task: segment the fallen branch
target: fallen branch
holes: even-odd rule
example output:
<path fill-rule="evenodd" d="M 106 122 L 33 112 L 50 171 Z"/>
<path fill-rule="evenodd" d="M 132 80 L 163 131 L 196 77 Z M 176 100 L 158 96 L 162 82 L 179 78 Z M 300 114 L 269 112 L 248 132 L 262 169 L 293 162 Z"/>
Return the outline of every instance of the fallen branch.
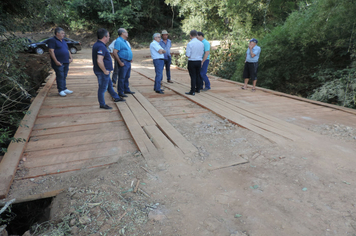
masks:
<path fill-rule="evenodd" d="M 147 197 L 150 198 L 150 195 L 145 192 L 141 189 L 140 188 L 137 190 Z"/>
<path fill-rule="evenodd" d="M 10 205 L 17 199 L 13 199 L 9 201 L 8 201 L 0 211 L 0 214 L 2 214 L 9 206 Z"/>
<path fill-rule="evenodd" d="M 118 223 L 127 213 L 126 211 L 123 215 L 122 214 L 118 220 Z"/>
<path fill-rule="evenodd" d="M 136 193 L 137 192 L 140 181 L 140 179 L 138 179 L 138 181 L 133 192 Z"/>

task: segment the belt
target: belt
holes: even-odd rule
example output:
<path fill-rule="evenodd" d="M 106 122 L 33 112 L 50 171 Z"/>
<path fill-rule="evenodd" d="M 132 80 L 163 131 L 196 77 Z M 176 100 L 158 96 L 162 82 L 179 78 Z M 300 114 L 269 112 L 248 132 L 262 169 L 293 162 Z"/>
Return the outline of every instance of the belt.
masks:
<path fill-rule="evenodd" d="M 158 59 L 152 59 L 155 60 L 164 60 L 164 58 L 160 58 Z"/>

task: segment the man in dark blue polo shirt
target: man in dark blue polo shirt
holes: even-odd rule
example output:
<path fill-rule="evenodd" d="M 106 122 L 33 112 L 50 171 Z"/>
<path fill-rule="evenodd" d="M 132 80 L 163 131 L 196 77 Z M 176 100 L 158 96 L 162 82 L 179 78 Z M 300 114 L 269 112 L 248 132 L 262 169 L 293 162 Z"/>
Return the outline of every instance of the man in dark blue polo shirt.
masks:
<path fill-rule="evenodd" d="M 124 99 L 120 98 L 120 96 L 114 91 L 111 79 L 110 78 L 110 72 L 113 70 L 112 61 L 110 54 L 106 47 L 106 43 L 108 43 L 110 38 L 109 32 L 105 29 L 102 28 L 97 31 L 97 35 L 98 41 L 93 45 L 92 52 L 93 70 L 98 79 L 99 88 L 98 89 L 98 100 L 101 108 L 106 109 L 111 109 L 113 108 L 105 104 L 104 95 L 107 90 L 114 99 L 114 102 L 125 101 Z"/>
<path fill-rule="evenodd" d="M 59 27 L 57 27 L 54 32 L 55 36 L 47 41 L 48 46 L 51 59 L 51 67 L 55 70 L 56 76 L 57 88 L 60 96 L 65 96 L 69 94 L 73 93 L 73 91 L 67 89 L 66 84 L 66 78 L 68 73 L 69 67 L 69 63 L 71 63 L 73 59 L 65 40 L 63 40 L 65 33 L 63 29 Z"/>

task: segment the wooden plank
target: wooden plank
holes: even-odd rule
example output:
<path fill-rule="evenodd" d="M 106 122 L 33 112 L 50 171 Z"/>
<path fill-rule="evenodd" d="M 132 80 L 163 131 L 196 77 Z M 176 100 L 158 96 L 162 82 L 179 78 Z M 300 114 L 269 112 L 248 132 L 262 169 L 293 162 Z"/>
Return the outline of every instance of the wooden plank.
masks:
<path fill-rule="evenodd" d="M 301 101 L 318 105 L 332 108 L 356 115 L 356 111 L 353 109 L 343 107 L 326 103 L 321 102 L 312 100 L 305 98 L 300 97 L 271 90 L 263 88 L 257 87 L 257 89 L 262 91 L 270 93 L 275 95 L 282 96 L 293 99 Z M 234 81 L 229 80 L 217 77 L 214 77 L 217 79 L 226 82 L 235 84 L 238 86 L 243 86 L 243 83 L 241 83 Z"/>
<path fill-rule="evenodd" d="M 16 177 L 16 180 L 26 179 L 30 178 L 34 178 L 42 176 L 57 174 L 65 173 L 68 172 L 94 168 L 110 165 L 115 163 L 119 161 L 121 157 L 117 155 L 113 155 L 111 156 L 103 157 L 87 160 L 83 160 L 72 162 L 71 161 L 70 165 L 67 163 L 62 163 L 54 165 L 47 166 L 41 167 L 30 168 L 26 174 L 27 175 Z"/>
<path fill-rule="evenodd" d="M 141 126 L 141 127 L 145 126 L 149 126 L 154 125 L 156 124 L 152 118 L 148 113 L 141 105 L 136 99 L 134 96 L 129 96 L 128 98 L 127 96 L 126 102 L 134 116 Z"/>
<path fill-rule="evenodd" d="M 22 121 L 20 126 L 14 136 L 15 140 L 21 138 L 26 140 L 26 142 L 10 143 L 8 150 L 1 161 L 0 166 L 0 199 L 7 197 L 8 192 L 13 180 L 16 170 L 18 164 L 25 148 L 36 119 L 36 117 L 45 98 L 55 79 L 55 74 L 53 73 L 49 77 L 49 78 L 45 86 L 41 90 L 32 103 L 29 109 L 30 113 L 26 114 Z"/>
<path fill-rule="evenodd" d="M 12 196 L 12 198 L 16 198 L 17 199 L 11 204 L 16 204 L 21 203 L 38 200 L 41 199 L 49 198 L 57 196 L 60 193 L 66 190 L 64 189 L 57 189 L 55 190 L 54 190 L 38 194 L 31 195 L 21 198 L 17 198 L 15 197 L 17 196 Z M 0 202 L 0 207 L 4 206 L 5 203 Z"/>
<path fill-rule="evenodd" d="M 40 141 L 56 139 L 61 139 L 74 138 L 82 139 L 86 136 L 90 137 L 94 135 L 114 132 L 121 133 L 129 133 L 124 123 L 125 122 L 112 122 L 116 125 L 109 125 L 103 126 L 99 129 L 92 129 L 77 131 L 72 130 L 68 129 L 71 127 L 66 127 L 65 130 L 69 130 L 67 132 L 63 132 L 54 134 L 46 135 L 35 136 L 31 136 L 29 142 L 36 142 Z M 107 123 L 102 123 L 105 124 L 109 124 Z"/>
<path fill-rule="evenodd" d="M 131 89 L 136 92 L 134 95 L 135 97 L 146 110 L 154 120 L 157 124 L 157 125 L 162 131 L 171 141 L 172 142 L 181 149 L 183 153 L 188 154 L 193 153 L 197 151 L 197 148 L 192 144 L 170 124 L 156 108 L 140 93 L 134 88 Z"/>
<path fill-rule="evenodd" d="M 259 124 L 259 127 L 255 124 L 251 124 L 248 118 L 229 109 L 225 109 L 220 105 L 213 101 L 205 99 L 199 96 L 195 96 L 185 95 L 187 89 L 179 85 L 174 87 L 170 86 L 170 90 L 171 89 L 185 97 L 190 100 L 211 111 L 217 115 L 226 119 L 235 124 L 250 130 L 254 132 L 263 136 L 269 140 L 279 143 L 284 143 L 286 138 L 292 140 L 296 138 L 286 133 L 279 130 L 273 129 L 273 127 L 260 127 L 264 124 Z"/>
<path fill-rule="evenodd" d="M 118 121 L 109 122 L 93 124 L 88 124 L 73 126 L 61 127 L 57 128 L 53 128 L 34 130 L 31 133 L 31 137 L 41 138 L 41 136 L 46 136 L 44 137 L 50 139 L 55 138 L 66 137 L 66 133 L 71 133 L 71 135 L 76 136 L 81 136 L 83 133 L 92 131 L 98 133 L 102 129 L 119 129 L 125 125 L 122 119 Z"/>
<path fill-rule="evenodd" d="M 116 103 L 117 108 L 118 107 L 121 114 L 135 142 L 143 156 L 148 159 L 153 159 L 153 158 L 158 156 L 158 151 L 141 127 L 140 125 L 130 110 L 126 103 Z"/>
<path fill-rule="evenodd" d="M 119 145 L 123 142 L 126 142 L 133 143 L 130 136 L 130 139 L 122 140 L 105 141 L 103 142 L 93 143 L 80 145 L 68 147 L 62 147 L 50 149 L 40 150 L 36 151 L 26 152 L 23 155 L 23 157 L 31 159 L 32 158 L 37 158 L 45 156 L 52 157 L 50 156 L 55 156 L 63 154 L 67 154 L 69 155 L 72 153 L 76 152 L 80 152 L 89 150 L 94 151 L 98 149 L 110 149 L 113 147 L 121 146 Z M 131 146 L 129 144 L 125 152 L 131 152 Z M 132 151 L 133 152 L 138 151 L 137 146 L 136 149 Z"/>
<path fill-rule="evenodd" d="M 112 141 L 117 140 L 128 139 L 130 136 L 128 132 L 117 132 L 116 130 L 112 130 L 111 132 L 102 133 L 98 133 L 88 136 L 84 136 L 80 138 L 76 137 L 71 137 L 56 139 L 45 140 L 33 141 L 28 142 L 26 149 L 25 148 L 26 152 L 27 152 L 50 149 L 62 147 L 68 147 L 87 144 L 104 142 L 107 141 Z"/>
<path fill-rule="evenodd" d="M 42 107 L 38 115 L 38 118 L 42 118 L 60 116 L 77 115 L 84 114 L 101 113 L 105 113 L 105 110 L 101 109 L 100 108 L 99 110 L 97 105 L 88 105 L 90 106 L 72 107 Z"/>
<path fill-rule="evenodd" d="M 131 153 L 136 151 L 137 149 L 136 145 L 132 142 L 128 140 L 120 140 L 117 145 L 103 148 L 100 147 L 94 150 L 87 150 L 68 153 L 61 153 L 43 156 L 29 155 L 26 160 L 22 165 L 26 168 L 31 168 L 51 165 L 63 163 L 70 163 L 75 161 L 84 160 L 88 160 L 103 157 L 115 155 L 121 156 L 126 154 L 129 152 Z"/>
<path fill-rule="evenodd" d="M 184 155 L 180 150 L 180 149 L 175 148 L 175 147 L 171 141 L 161 132 L 156 125 L 153 125 L 149 126 L 144 126 L 143 128 L 146 133 L 148 136 L 152 141 L 157 148 L 157 149 L 162 150 L 163 154 L 166 159 L 171 159 L 178 160 L 178 158 L 180 158 L 184 157 Z"/>
<path fill-rule="evenodd" d="M 121 120 L 121 118 L 118 112 L 114 110 L 107 110 L 104 114 L 100 113 L 96 113 L 88 115 L 77 115 L 61 117 L 45 118 L 38 118 L 34 127 L 34 130 L 51 128 L 81 125 L 88 124 L 103 123 Z"/>

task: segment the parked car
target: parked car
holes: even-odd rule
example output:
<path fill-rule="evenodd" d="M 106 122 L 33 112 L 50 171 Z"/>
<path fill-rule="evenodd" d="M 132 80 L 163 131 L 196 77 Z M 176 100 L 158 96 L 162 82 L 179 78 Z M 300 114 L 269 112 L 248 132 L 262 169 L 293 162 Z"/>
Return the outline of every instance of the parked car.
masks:
<path fill-rule="evenodd" d="M 34 42 L 28 45 L 28 47 L 26 51 L 32 53 L 43 54 L 44 52 L 48 52 L 48 46 L 47 42 L 49 38 L 44 38 L 44 39 L 37 41 L 39 42 Z M 81 50 L 81 43 L 72 39 L 68 38 L 64 38 L 65 41 L 67 42 L 68 48 L 72 54 L 75 54 L 78 53 L 76 52 Z"/>

